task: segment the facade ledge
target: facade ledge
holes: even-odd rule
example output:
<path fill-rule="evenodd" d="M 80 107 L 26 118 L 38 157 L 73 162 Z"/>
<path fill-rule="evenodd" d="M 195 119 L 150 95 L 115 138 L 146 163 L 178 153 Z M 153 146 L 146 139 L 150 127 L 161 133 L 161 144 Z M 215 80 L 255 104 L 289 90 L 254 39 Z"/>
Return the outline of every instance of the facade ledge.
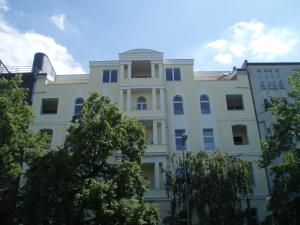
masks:
<path fill-rule="evenodd" d="M 161 78 L 154 78 L 148 77 L 150 78 L 140 78 L 122 79 L 120 81 L 120 88 L 125 87 L 143 88 L 148 87 L 159 86 L 163 87 L 163 79 Z"/>
<path fill-rule="evenodd" d="M 163 112 L 159 110 L 155 111 L 149 110 L 136 110 L 134 111 L 122 111 L 122 113 L 123 113 L 130 117 L 138 118 L 140 120 L 144 119 L 147 120 L 158 119 L 162 119 L 166 118 L 166 114 Z"/>

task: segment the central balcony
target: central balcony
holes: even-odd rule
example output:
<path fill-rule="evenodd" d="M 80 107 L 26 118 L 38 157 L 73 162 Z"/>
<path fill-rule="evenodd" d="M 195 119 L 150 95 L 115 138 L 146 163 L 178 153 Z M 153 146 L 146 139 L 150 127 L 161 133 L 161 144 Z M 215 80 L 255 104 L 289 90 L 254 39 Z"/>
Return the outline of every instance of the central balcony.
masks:
<path fill-rule="evenodd" d="M 160 118 L 165 117 L 165 94 L 163 88 L 132 88 L 128 89 L 121 89 L 119 99 L 119 109 L 129 116 L 134 117 L 138 119 L 145 119 Z"/>
<path fill-rule="evenodd" d="M 163 85 L 162 74 L 162 63 L 158 63 L 152 62 L 149 60 L 142 60 L 140 61 L 133 61 L 130 63 L 121 65 L 121 73 L 120 86 L 122 87 L 126 86 L 135 87 L 152 86 L 155 85 Z"/>

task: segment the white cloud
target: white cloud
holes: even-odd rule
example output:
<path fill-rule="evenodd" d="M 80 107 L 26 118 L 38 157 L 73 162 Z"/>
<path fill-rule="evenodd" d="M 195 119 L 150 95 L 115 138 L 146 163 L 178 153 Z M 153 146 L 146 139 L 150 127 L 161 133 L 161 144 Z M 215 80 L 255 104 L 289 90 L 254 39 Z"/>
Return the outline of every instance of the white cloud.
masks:
<path fill-rule="evenodd" d="M 243 59 L 266 61 L 282 59 L 284 57 L 288 58 L 291 54 L 295 54 L 299 49 L 298 45 L 300 41 L 299 35 L 295 32 L 286 28 L 274 28 L 266 26 L 264 23 L 257 21 L 243 21 L 235 24 L 227 29 L 223 37 L 219 39 L 211 41 L 205 44 L 203 48 L 205 55 L 209 55 L 213 54 L 213 59 L 217 62 L 223 64 L 230 64 L 234 59 L 245 60 Z"/>
<path fill-rule="evenodd" d="M 68 52 L 67 48 L 58 43 L 52 38 L 38 33 L 32 32 L 21 32 L 16 29 L 7 23 L 0 16 L 0 57 L 6 65 L 11 66 L 32 66 L 33 57 L 36 52 L 42 52 L 46 54 L 49 58 L 57 74 L 72 74 L 76 73 L 78 74 L 85 73 L 83 69 L 80 64 L 73 59 L 72 55 Z"/>
<path fill-rule="evenodd" d="M 228 64 L 232 63 L 232 58 L 231 54 L 225 53 L 221 53 L 217 54 L 214 58 L 214 60 L 222 64 Z"/>
<path fill-rule="evenodd" d="M 0 0 L 0 11 L 3 10 L 4 11 L 8 11 L 9 9 L 8 4 L 6 0 Z"/>
<path fill-rule="evenodd" d="M 65 19 L 65 15 L 61 14 L 59 15 L 53 15 L 50 19 L 54 24 L 57 27 L 61 30 L 64 31 L 65 27 L 64 26 Z"/>
<path fill-rule="evenodd" d="M 207 44 L 206 44 L 205 48 L 209 48 L 223 50 L 228 47 L 228 41 L 223 39 L 218 39 L 218 40 L 210 42 Z"/>

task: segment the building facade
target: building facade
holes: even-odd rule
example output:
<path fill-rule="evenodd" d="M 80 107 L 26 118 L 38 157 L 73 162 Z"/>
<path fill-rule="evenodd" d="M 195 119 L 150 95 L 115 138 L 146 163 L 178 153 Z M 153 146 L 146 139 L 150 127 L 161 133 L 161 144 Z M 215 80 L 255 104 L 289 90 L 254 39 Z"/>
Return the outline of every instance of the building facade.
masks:
<path fill-rule="evenodd" d="M 288 83 L 288 76 L 292 74 L 293 71 L 300 71 L 300 62 L 278 62 L 266 63 L 252 62 L 244 61 L 242 68 L 246 69 L 248 73 L 249 77 L 250 84 L 252 89 L 253 101 L 255 105 L 255 108 L 260 135 L 261 139 L 265 139 L 268 135 L 272 133 L 272 125 L 275 121 L 275 118 L 267 110 L 270 105 L 270 98 L 280 96 L 287 96 L 289 91 L 290 87 Z"/>
<path fill-rule="evenodd" d="M 63 144 L 72 117 L 79 114 L 84 102 L 92 92 L 97 92 L 108 97 L 119 105 L 119 109 L 128 116 L 137 118 L 146 128 L 147 148 L 143 161 L 142 169 L 145 177 L 149 182 L 149 190 L 146 194 L 145 200 L 158 202 L 160 206 L 160 218 L 164 218 L 170 210 L 169 200 L 164 189 L 164 178 L 163 169 L 169 165 L 169 159 L 172 154 L 182 154 L 182 150 L 196 152 L 201 149 L 211 152 L 220 149 L 238 157 L 251 161 L 253 170 L 253 195 L 251 199 L 251 206 L 254 210 L 254 216 L 261 221 L 266 216 L 265 204 L 268 191 L 265 173 L 255 163 L 261 153 L 260 140 L 247 70 L 245 68 L 229 71 L 194 72 L 192 59 L 165 59 L 163 53 L 146 49 L 135 49 L 119 54 L 119 59 L 111 61 L 90 61 L 90 74 L 76 75 L 60 75 L 44 73 L 37 76 L 33 98 L 33 107 L 36 117 L 31 129 L 38 131 L 46 132 L 52 136 L 49 144 L 54 148 Z M 185 146 L 181 146 L 181 137 L 184 133 L 189 136 Z"/>

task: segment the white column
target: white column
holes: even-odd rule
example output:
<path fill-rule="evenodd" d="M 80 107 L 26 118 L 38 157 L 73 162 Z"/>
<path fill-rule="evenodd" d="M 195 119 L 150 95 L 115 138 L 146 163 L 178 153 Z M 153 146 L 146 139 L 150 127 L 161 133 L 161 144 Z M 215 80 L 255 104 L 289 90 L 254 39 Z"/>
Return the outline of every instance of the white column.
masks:
<path fill-rule="evenodd" d="M 157 121 L 154 121 L 153 119 L 153 144 L 156 145 L 158 144 L 157 135 Z"/>
<path fill-rule="evenodd" d="M 123 111 L 123 89 L 120 89 L 119 100 L 119 111 Z"/>
<path fill-rule="evenodd" d="M 120 79 L 124 79 L 124 64 L 121 64 L 120 67 Z"/>
<path fill-rule="evenodd" d="M 156 97 L 156 88 L 152 88 L 152 110 L 155 111 L 157 110 Z"/>
<path fill-rule="evenodd" d="M 160 109 L 163 113 L 164 111 L 165 103 L 164 99 L 165 101 L 164 90 L 163 88 L 160 88 Z"/>
<path fill-rule="evenodd" d="M 154 173 L 155 172 L 154 176 L 155 180 L 155 189 L 160 189 L 160 174 L 159 161 L 156 161 L 155 164 L 154 171 L 155 169 Z"/>
<path fill-rule="evenodd" d="M 132 67 L 131 63 L 129 63 L 128 66 L 128 79 L 131 79 Z"/>
<path fill-rule="evenodd" d="M 165 143 L 166 145 L 166 131 L 165 124 L 165 120 L 162 120 L 161 123 L 161 138 L 163 146 Z"/>
<path fill-rule="evenodd" d="M 155 64 L 153 63 L 151 63 L 151 78 L 155 78 Z"/>
<path fill-rule="evenodd" d="M 163 75 L 163 70 L 161 62 L 159 65 L 159 77 L 160 79 Z"/>
<path fill-rule="evenodd" d="M 127 111 L 131 111 L 131 89 L 127 89 Z"/>

